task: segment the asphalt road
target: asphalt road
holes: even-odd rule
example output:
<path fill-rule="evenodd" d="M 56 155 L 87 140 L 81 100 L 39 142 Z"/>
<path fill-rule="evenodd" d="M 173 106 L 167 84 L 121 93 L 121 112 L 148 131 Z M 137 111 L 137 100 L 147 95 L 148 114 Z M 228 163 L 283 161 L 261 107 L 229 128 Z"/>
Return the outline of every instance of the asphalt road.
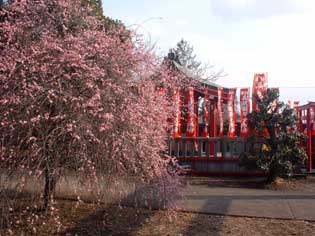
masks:
<path fill-rule="evenodd" d="M 294 191 L 280 191 L 257 189 L 247 188 L 213 187 L 206 185 L 194 185 L 186 187 L 183 197 L 177 201 L 179 210 L 194 212 L 226 215 L 260 217 L 288 219 L 295 219 L 315 221 L 315 193 L 306 193 Z"/>

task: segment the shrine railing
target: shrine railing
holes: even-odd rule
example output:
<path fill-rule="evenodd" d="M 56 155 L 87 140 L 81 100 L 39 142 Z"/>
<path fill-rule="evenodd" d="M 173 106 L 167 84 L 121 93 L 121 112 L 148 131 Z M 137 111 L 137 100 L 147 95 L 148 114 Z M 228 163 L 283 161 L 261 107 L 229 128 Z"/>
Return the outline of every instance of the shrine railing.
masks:
<path fill-rule="evenodd" d="M 179 161 L 179 164 L 188 167 L 193 173 L 210 174 L 260 174 L 262 173 L 252 172 L 239 165 L 240 160 L 240 156 L 243 152 L 248 150 L 253 147 L 253 144 L 249 142 L 244 138 L 234 137 L 236 138 L 220 137 L 178 137 L 170 140 L 169 147 L 169 154 L 174 157 Z M 259 143 L 255 143 L 254 145 L 260 145 Z"/>
<path fill-rule="evenodd" d="M 179 158 L 239 158 L 240 154 L 245 151 L 247 146 L 245 138 L 238 138 L 216 137 L 180 137 L 171 140 L 169 149 L 170 155 Z"/>

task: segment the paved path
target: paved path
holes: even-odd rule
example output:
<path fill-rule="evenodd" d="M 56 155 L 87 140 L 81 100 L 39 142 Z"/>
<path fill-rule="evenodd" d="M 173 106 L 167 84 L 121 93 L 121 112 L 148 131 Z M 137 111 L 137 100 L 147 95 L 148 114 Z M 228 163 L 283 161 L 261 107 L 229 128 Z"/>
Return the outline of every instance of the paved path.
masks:
<path fill-rule="evenodd" d="M 228 187 L 216 187 L 206 182 L 208 184 L 198 185 L 188 185 L 185 189 L 184 196 L 178 200 L 178 205 L 181 210 L 205 213 L 223 214 L 230 215 L 264 217 L 293 219 L 310 220 L 315 221 L 315 181 L 312 185 L 312 191 L 295 192 L 291 191 L 277 191 L 240 187 L 236 188 Z M 95 200 L 95 196 L 84 189 L 77 178 L 69 176 L 65 179 L 60 180 L 56 190 L 56 195 L 60 197 L 77 199 L 77 192 L 80 192 L 83 200 Z M 155 196 L 154 192 L 151 187 L 140 188 L 139 192 L 135 193 L 135 185 L 130 182 L 121 180 L 120 188 L 127 192 L 124 201 L 128 204 L 134 204 L 133 202 L 136 197 L 139 198 L 138 204 L 146 202 L 140 198 L 149 195 L 145 192 L 151 189 L 150 196 Z M 32 193 L 38 192 L 41 188 L 40 181 L 29 178 L 25 185 L 25 189 Z M 121 197 L 121 195 L 117 196 L 110 191 L 107 190 L 108 186 L 104 185 L 103 189 L 105 198 L 107 203 L 115 202 L 116 199 Z M 19 179 L 9 181 L 1 183 L 5 178 L 0 176 L 0 186 L 2 185 L 13 189 Z M 160 204 L 160 197 L 156 196 L 158 199 L 152 200 Z M 3 184 L 5 183 L 9 186 Z"/>
<path fill-rule="evenodd" d="M 215 187 L 204 185 L 194 185 L 186 187 L 183 199 L 178 201 L 179 208 L 182 210 L 204 213 L 221 214 L 241 216 L 267 217 L 270 218 L 298 219 L 315 221 L 315 193 L 290 192 L 267 190 L 258 189 Z"/>

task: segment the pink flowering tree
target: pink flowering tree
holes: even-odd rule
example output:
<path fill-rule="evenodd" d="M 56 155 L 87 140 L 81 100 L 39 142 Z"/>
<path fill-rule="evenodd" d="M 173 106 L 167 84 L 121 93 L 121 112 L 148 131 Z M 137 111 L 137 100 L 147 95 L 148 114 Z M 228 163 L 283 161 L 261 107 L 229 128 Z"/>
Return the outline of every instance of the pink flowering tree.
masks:
<path fill-rule="evenodd" d="M 148 52 L 140 39 L 118 24 L 110 29 L 104 27 L 103 21 L 96 18 L 88 7 L 84 7 L 79 0 L 42 0 L 38 1 L 22 0 L 18 1 L 10 0 L 0 13 L 0 167 L 13 172 L 20 171 L 44 178 L 44 208 L 47 209 L 52 194 L 58 180 L 68 169 L 97 181 L 99 174 L 139 175 L 146 181 L 171 179 L 176 184 L 175 176 L 170 176 L 166 169 L 170 161 L 165 153 L 166 147 L 167 125 L 166 121 L 170 113 L 170 104 L 163 93 L 158 92 L 156 84 L 152 78 L 157 68 L 157 62 L 154 56 Z M 161 77 L 169 75 L 161 73 Z"/>

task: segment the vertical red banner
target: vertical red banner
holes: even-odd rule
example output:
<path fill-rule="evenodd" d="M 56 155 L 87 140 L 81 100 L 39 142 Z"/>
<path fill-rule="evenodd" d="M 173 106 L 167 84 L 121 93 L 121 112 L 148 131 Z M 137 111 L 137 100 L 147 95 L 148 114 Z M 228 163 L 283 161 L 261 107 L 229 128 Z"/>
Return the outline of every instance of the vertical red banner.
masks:
<path fill-rule="evenodd" d="M 298 119 L 296 123 L 293 128 L 296 132 L 297 131 L 301 128 L 299 128 L 300 122 L 300 118 L 298 112 L 298 108 L 299 102 L 297 101 L 293 101 L 293 110 Z"/>
<path fill-rule="evenodd" d="M 298 115 L 298 111 L 299 101 L 294 101 L 293 104 L 293 108 L 294 112 Z"/>
<path fill-rule="evenodd" d="M 249 132 L 249 129 L 247 123 L 247 115 L 249 114 L 250 110 L 250 89 L 248 88 L 242 88 L 240 91 L 240 137 L 247 137 Z"/>
<path fill-rule="evenodd" d="M 315 119 L 315 111 L 313 107 L 311 107 L 310 110 L 310 122 L 313 123 Z"/>
<path fill-rule="evenodd" d="M 272 103 L 270 107 L 269 112 L 270 113 L 274 112 L 277 108 L 277 106 L 279 102 L 279 98 L 278 98 L 276 99 L 272 102 Z M 279 94 L 279 88 L 270 88 L 273 92 Z"/>
<path fill-rule="evenodd" d="M 268 113 L 272 113 L 274 112 L 279 113 L 279 109 L 277 109 L 277 107 L 279 103 L 279 97 L 275 98 L 277 99 L 274 99 L 270 106 L 269 111 L 268 109 Z M 270 88 L 270 90 L 274 93 L 275 93 L 279 95 L 280 90 L 278 89 L 280 88 Z M 279 131 L 279 127 L 277 124 L 275 127 L 275 132 L 277 136 Z M 268 129 L 264 129 L 263 133 L 266 138 L 269 134 L 267 130 Z"/>
<path fill-rule="evenodd" d="M 192 87 L 189 87 L 188 90 L 188 96 L 187 113 L 187 125 L 186 136 L 189 137 L 196 137 L 196 130 L 197 132 L 196 125 L 196 117 L 195 110 L 194 95 L 194 91 Z"/>
<path fill-rule="evenodd" d="M 314 107 L 311 107 L 310 110 L 310 120 L 311 126 L 310 124 L 311 128 L 311 135 L 315 135 L 315 111 Z"/>
<path fill-rule="evenodd" d="M 222 103 L 222 94 L 223 90 L 222 87 L 218 87 L 218 102 L 217 106 L 218 108 L 219 124 L 219 136 L 222 137 L 223 135 L 223 120 Z"/>
<path fill-rule="evenodd" d="M 235 136 L 236 126 L 236 119 L 235 106 L 235 102 L 236 88 L 231 88 L 230 90 L 229 88 L 228 95 L 227 107 L 228 111 L 228 120 L 229 126 L 228 133 L 228 137 L 233 137 Z"/>
<path fill-rule="evenodd" d="M 180 98 L 180 89 L 175 87 L 173 96 L 174 102 L 174 119 L 173 136 L 174 138 L 179 137 L 181 132 L 180 133 L 181 128 L 180 117 L 181 117 L 180 104 L 181 103 Z"/>
<path fill-rule="evenodd" d="M 287 104 L 289 108 L 292 108 L 291 103 L 291 99 L 290 101 L 289 99 Z"/>
<path fill-rule="evenodd" d="M 252 110 L 254 111 L 258 111 L 258 109 L 255 97 L 254 95 L 255 95 L 256 93 L 261 100 L 263 96 L 263 92 L 266 91 L 267 87 L 267 73 L 263 73 L 259 74 L 256 73 L 254 76 L 253 84 L 252 95 L 253 93 L 252 100 Z"/>
<path fill-rule="evenodd" d="M 208 89 L 205 89 L 205 93 L 203 105 L 203 122 L 204 126 L 202 131 L 202 135 L 203 137 L 207 137 L 209 136 L 208 129 L 209 123 L 209 119 L 208 102 L 209 98 Z"/>
<path fill-rule="evenodd" d="M 217 136 L 217 107 L 215 103 L 215 100 L 211 100 L 210 103 L 210 123 L 209 127 L 210 131 L 210 136 L 213 137 Z"/>

